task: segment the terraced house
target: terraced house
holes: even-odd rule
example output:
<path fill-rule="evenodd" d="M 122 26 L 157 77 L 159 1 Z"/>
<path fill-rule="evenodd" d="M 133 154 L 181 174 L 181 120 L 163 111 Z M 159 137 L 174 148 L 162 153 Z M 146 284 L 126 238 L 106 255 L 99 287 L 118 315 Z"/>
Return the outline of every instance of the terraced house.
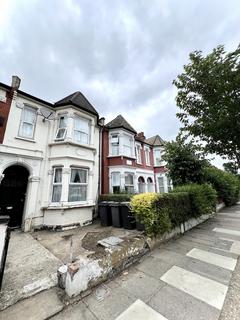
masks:
<path fill-rule="evenodd" d="M 165 165 L 161 158 L 164 147 L 164 141 L 158 136 L 146 139 L 143 133 L 137 133 L 131 125 L 120 115 L 106 125 L 96 110 L 81 92 L 76 92 L 54 103 L 45 101 L 20 90 L 20 80 L 17 76 L 13 76 L 11 86 L 0 83 L 0 215 L 11 215 L 11 227 L 20 227 L 25 231 L 44 227 L 58 227 L 74 225 L 82 225 L 91 224 L 99 193 L 108 193 L 124 191 L 131 193 L 146 192 L 167 192 L 171 186 L 170 181 L 167 176 Z"/>
<path fill-rule="evenodd" d="M 20 90 L 20 79 L 14 75 L 11 86 L 0 83 L 0 206 L 0 215 L 10 215 L 12 227 L 20 227 L 25 231 L 44 226 L 54 227 L 75 224 L 85 225 L 92 221 L 92 216 L 98 194 L 99 176 L 99 135 L 100 131 L 99 116 L 96 110 L 80 92 L 76 92 L 53 104 L 30 95 Z"/>
<path fill-rule="evenodd" d="M 119 114 L 116 118 L 104 126 L 102 137 L 102 193 L 115 193 L 123 191 L 133 193 L 156 192 L 167 192 L 172 188 L 171 181 L 168 177 L 164 161 L 162 159 L 162 155 L 164 151 L 164 142 L 159 135 L 154 136 L 150 138 L 146 138 L 143 132 L 137 133 L 133 127 Z"/>

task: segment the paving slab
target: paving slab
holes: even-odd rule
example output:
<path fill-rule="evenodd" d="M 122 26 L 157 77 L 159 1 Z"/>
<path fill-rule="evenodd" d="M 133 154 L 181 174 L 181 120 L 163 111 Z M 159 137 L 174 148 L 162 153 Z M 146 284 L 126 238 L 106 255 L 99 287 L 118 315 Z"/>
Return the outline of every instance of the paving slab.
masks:
<path fill-rule="evenodd" d="M 0 294 L 0 310 L 1 310 L 15 303 L 20 300 L 33 295 L 43 290 L 48 289 L 57 285 L 57 269 L 61 266 L 62 262 L 58 259 L 50 252 L 45 248 L 29 234 L 18 231 L 11 232 L 11 234 L 4 275 L 2 290 Z"/>
<path fill-rule="evenodd" d="M 8 308 L 0 312 L 0 320 L 44 320 L 49 318 L 59 312 L 63 309 L 63 305 L 58 296 L 58 291 L 56 288 L 52 288 L 52 289 L 42 292 L 30 298 L 23 300 Z"/>
<path fill-rule="evenodd" d="M 90 311 L 84 303 L 80 301 L 77 304 L 69 306 L 69 307 L 65 309 L 60 313 L 59 313 L 51 318 L 51 320 L 97 320 L 96 316 Z"/>
<path fill-rule="evenodd" d="M 172 265 L 154 257 L 150 256 L 146 257 L 138 264 L 136 266 L 137 269 L 149 275 L 150 276 L 159 280 L 162 275 L 168 270 L 172 267 Z"/>
<path fill-rule="evenodd" d="M 149 306 L 151 307 L 164 316 L 169 320 L 185 320 L 189 319 L 194 320 L 217 320 L 219 316 L 220 311 L 213 307 L 187 294 L 180 290 L 166 284 L 149 302 Z"/>
<path fill-rule="evenodd" d="M 123 272 L 121 276 L 116 278 L 114 282 L 116 282 L 119 286 L 125 290 L 131 295 L 135 296 L 135 297 L 140 299 L 144 302 L 148 302 L 151 297 L 159 291 L 161 287 L 162 287 L 166 284 L 165 283 L 152 277 L 145 273 L 135 268 L 130 268 L 127 272 Z"/>
<path fill-rule="evenodd" d="M 97 300 L 95 293 L 93 291 L 93 294 L 85 298 L 84 298 L 83 302 L 87 305 L 88 309 L 92 312 L 97 319 L 104 320 L 114 320 L 134 302 L 135 302 L 136 298 L 131 295 L 125 290 L 119 286 L 119 287 L 110 290 L 109 294 L 101 301 Z"/>

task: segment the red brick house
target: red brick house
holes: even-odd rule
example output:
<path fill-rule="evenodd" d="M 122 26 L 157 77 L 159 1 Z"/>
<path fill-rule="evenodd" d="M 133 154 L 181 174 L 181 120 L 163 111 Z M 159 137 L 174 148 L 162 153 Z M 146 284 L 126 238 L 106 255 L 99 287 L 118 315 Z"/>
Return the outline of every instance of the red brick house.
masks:
<path fill-rule="evenodd" d="M 116 193 L 121 191 L 125 191 L 131 193 L 158 192 L 167 192 L 171 187 L 171 182 L 167 175 L 165 164 L 161 159 L 164 148 L 164 142 L 159 135 L 146 139 L 143 132 L 137 133 L 133 127 L 120 115 L 119 115 L 103 127 L 102 138 L 102 193 Z"/>

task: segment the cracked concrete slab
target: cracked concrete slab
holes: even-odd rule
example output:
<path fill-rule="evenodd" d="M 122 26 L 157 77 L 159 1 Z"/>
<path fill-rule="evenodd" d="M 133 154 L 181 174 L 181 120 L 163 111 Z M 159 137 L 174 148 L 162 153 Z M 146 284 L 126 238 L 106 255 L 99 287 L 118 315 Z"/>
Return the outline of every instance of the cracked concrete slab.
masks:
<path fill-rule="evenodd" d="M 0 294 L 0 311 L 20 300 L 33 295 L 43 290 L 48 289 L 57 285 L 57 269 L 63 263 L 58 259 L 38 242 L 29 234 L 18 231 L 13 231 L 11 233 L 3 281 L 2 290 Z"/>

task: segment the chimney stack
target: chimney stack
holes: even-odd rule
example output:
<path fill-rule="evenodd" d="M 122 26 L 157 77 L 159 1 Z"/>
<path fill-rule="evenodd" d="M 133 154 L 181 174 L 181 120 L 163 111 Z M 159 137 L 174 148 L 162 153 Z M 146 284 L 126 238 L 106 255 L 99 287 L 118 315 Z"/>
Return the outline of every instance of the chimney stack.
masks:
<path fill-rule="evenodd" d="M 103 117 L 102 116 L 99 120 L 99 124 L 100 126 L 104 126 L 105 124 L 105 118 Z"/>
<path fill-rule="evenodd" d="M 144 132 L 139 132 L 139 134 L 138 132 L 136 136 L 139 140 L 144 141 L 146 138 L 144 134 Z"/>
<path fill-rule="evenodd" d="M 14 76 L 13 74 L 12 78 L 12 82 L 11 86 L 14 91 L 19 89 L 21 81 L 21 80 L 18 76 Z"/>

